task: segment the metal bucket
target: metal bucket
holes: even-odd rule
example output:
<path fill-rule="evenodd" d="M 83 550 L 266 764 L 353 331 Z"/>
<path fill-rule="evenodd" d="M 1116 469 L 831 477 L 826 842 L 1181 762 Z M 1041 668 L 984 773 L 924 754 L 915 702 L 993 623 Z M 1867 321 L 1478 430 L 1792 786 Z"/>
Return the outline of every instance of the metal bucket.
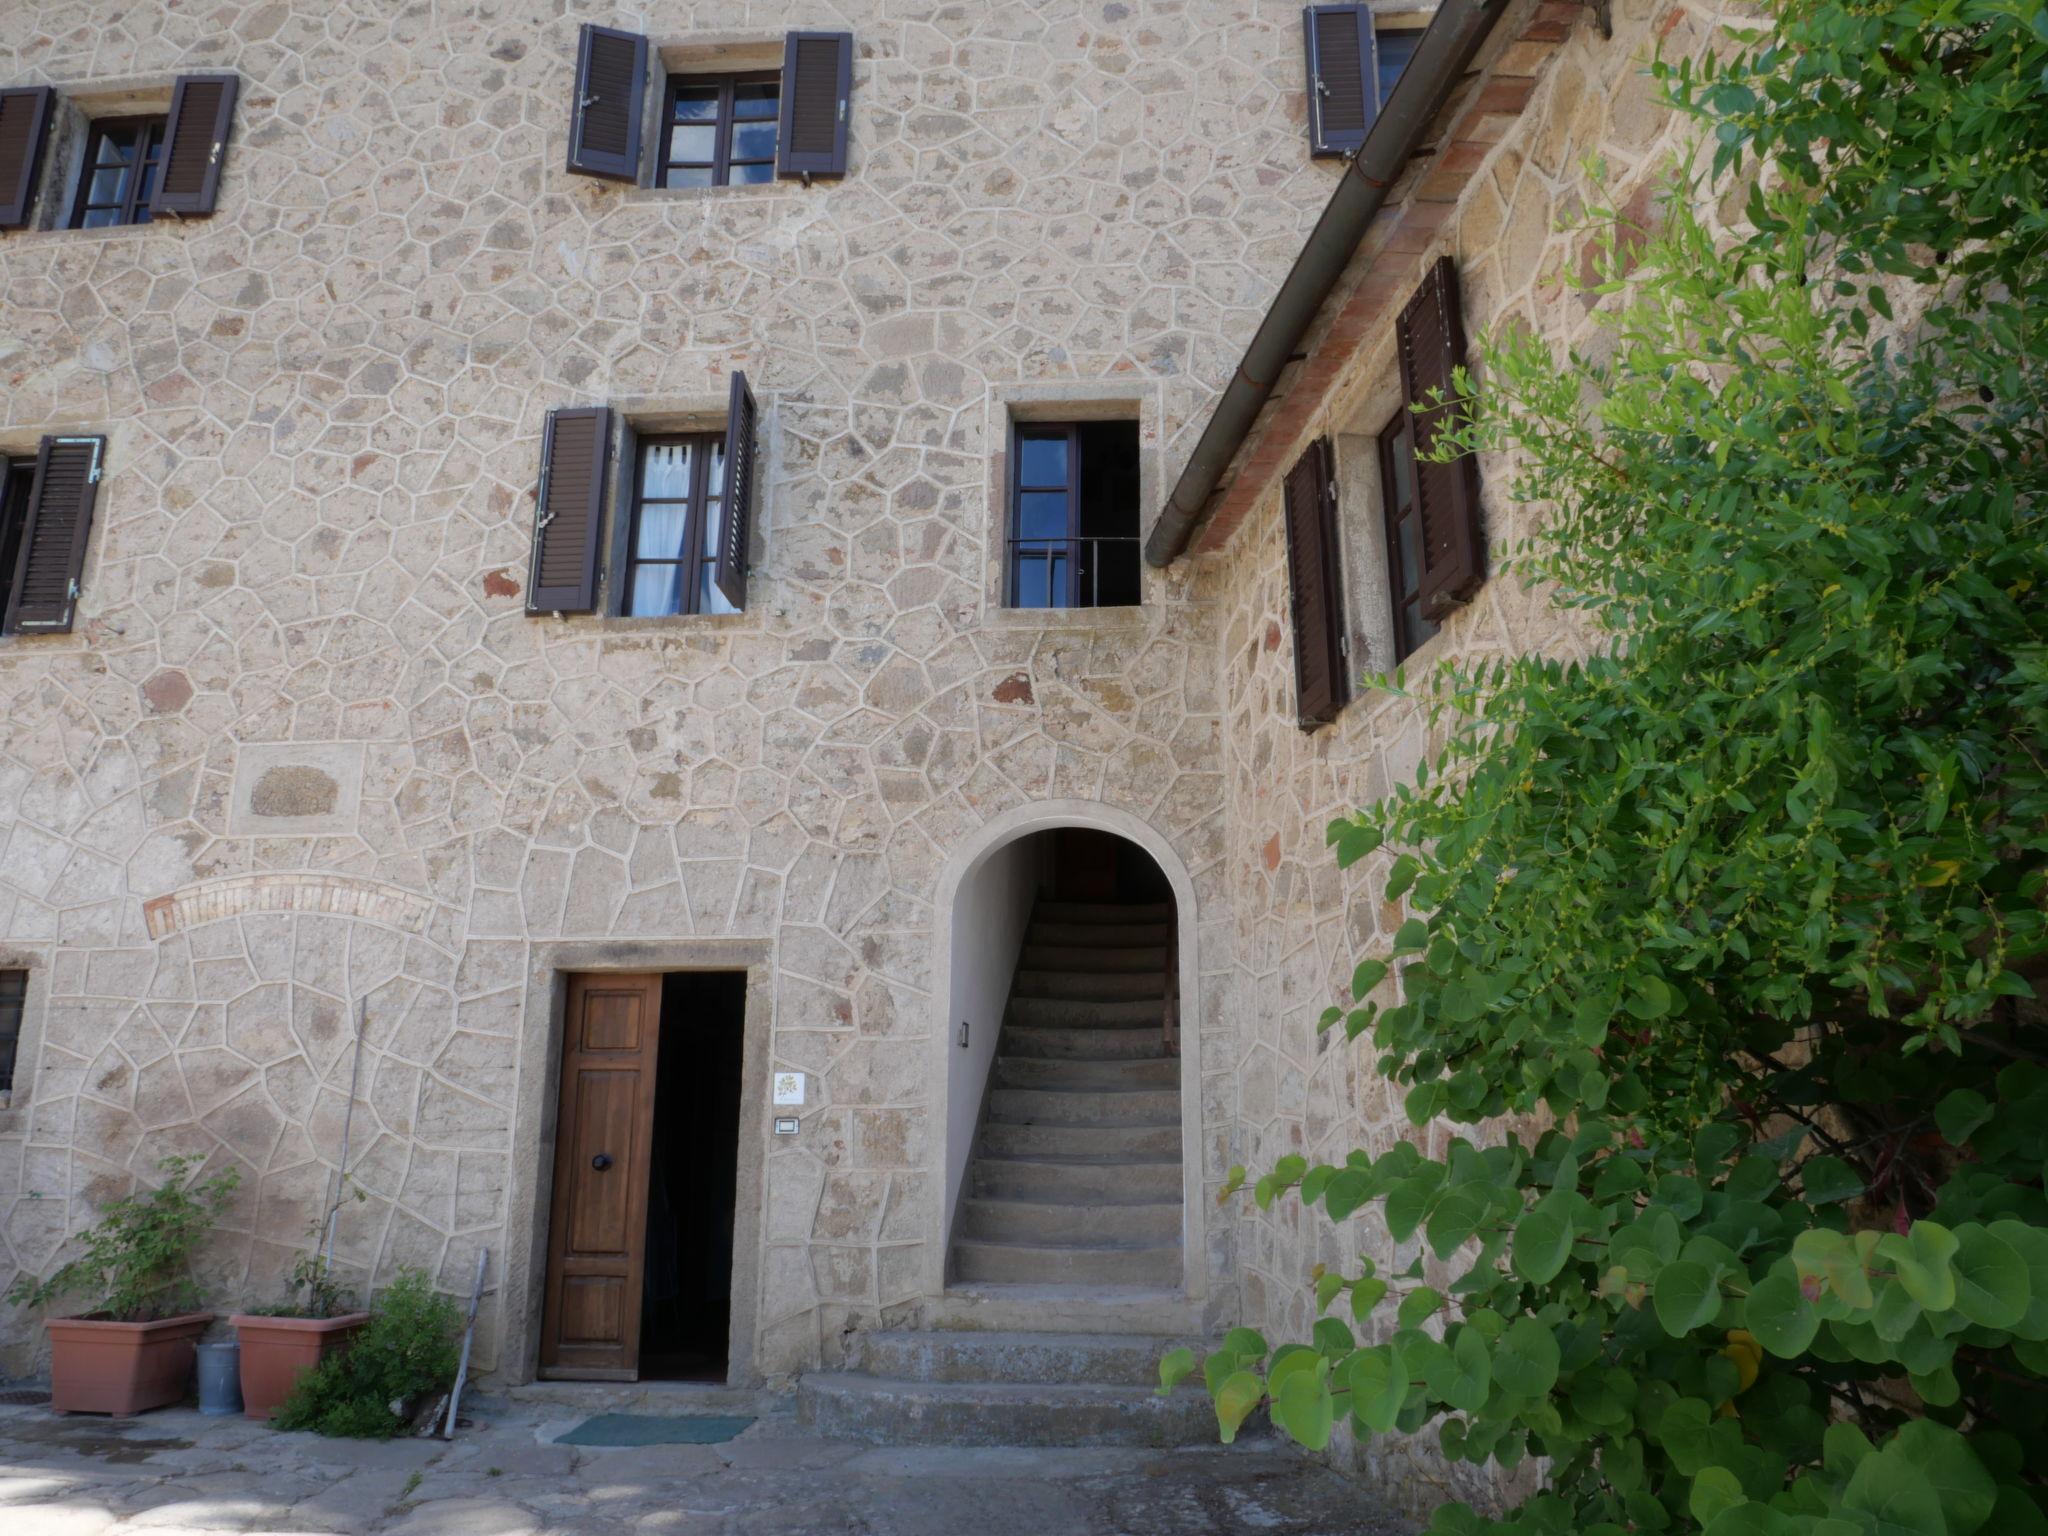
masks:
<path fill-rule="evenodd" d="M 238 1415 L 244 1410 L 239 1373 L 239 1343 L 231 1341 L 200 1344 L 197 1348 L 197 1372 L 199 1408 L 203 1414 L 215 1416 Z"/>

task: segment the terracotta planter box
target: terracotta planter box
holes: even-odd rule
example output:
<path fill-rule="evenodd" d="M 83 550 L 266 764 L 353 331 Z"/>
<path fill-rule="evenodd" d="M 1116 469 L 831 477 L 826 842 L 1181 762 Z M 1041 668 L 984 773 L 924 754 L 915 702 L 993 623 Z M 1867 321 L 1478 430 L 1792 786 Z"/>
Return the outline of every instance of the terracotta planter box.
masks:
<path fill-rule="evenodd" d="M 231 1318 L 240 1342 L 240 1378 L 246 1417 L 267 1420 L 286 1399 L 300 1375 L 349 1344 L 371 1315 L 365 1310 L 323 1319 L 238 1314 Z"/>
<path fill-rule="evenodd" d="M 52 1343 L 52 1409 L 62 1412 L 126 1415 L 179 1403 L 187 1396 L 195 1365 L 195 1343 L 214 1318 L 212 1313 L 193 1313 L 139 1324 L 86 1317 L 48 1321 L 45 1325 Z"/>

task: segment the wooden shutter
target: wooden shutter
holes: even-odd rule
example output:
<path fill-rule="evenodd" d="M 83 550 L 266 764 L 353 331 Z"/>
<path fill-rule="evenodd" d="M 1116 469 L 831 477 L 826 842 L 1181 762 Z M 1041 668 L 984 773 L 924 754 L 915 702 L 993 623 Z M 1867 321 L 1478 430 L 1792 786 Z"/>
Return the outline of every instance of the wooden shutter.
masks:
<path fill-rule="evenodd" d="M 148 205 L 152 215 L 205 216 L 215 211 L 218 187 L 238 91 L 237 75 L 187 75 L 175 80 L 165 131 L 161 170 Z"/>
<path fill-rule="evenodd" d="M 27 225 L 42 155 L 54 106 L 55 92 L 48 86 L 0 89 L 0 228 L 18 228 Z"/>
<path fill-rule="evenodd" d="M 1303 12 L 1308 81 L 1308 118 L 1313 156 L 1345 156 L 1359 149 L 1378 111 L 1376 43 L 1371 8 L 1363 4 L 1308 5 Z"/>
<path fill-rule="evenodd" d="M 609 459 L 611 424 L 609 407 L 560 408 L 549 413 L 544 431 L 541 470 L 527 608 L 528 613 L 586 613 L 594 610 L 604 488 Z"/>
<path fill-rule="evenodd" d="M 1416 494 L 1422 540 L 1422 569 L 1418 595 L 1424 617 L 1436 623 L 1470 597 L 1484 579 L 1484 543 L 1480 525 L 1477 459 L 1469 452 L 1448 463 L 1432 462 L 1427 457 L 1453 413 L 1448 405 L 1430 402 L 1435 390 L 1447 398 L 1453 394 L 1453 371 L 1464 359 L 1464 341 L 1455 267 L 1447 256 L 1438 260 L 1397 321 L 1397 344 L 1404 397 L 1412 412 L 1412 435 L 1416 461 Z"/>
<path fill-rule="evenodd" d="M 782 177 L 842 176 L 846 173 L 851 79 L 852 35 L 844 32 L 795 32 L 787 35 L 782 79 L 776 174 Z"/>
<path fill-rule="evenodd" d="M 753 485 L 757 452 L 757 407 L 743 372 L 735 371 L 732 378 L 724 452 L 726 473 L 721 536 L 713 573 L 717 589 L 735 609 L 745 610 Z"/>
<path fill-rule="evenodd" d="M 104 437 L 49 437 L 41 439 L 3 629 L 9 633 L 58 633 L 71 631 L 104 454 Z"/>
<path fill-rule="evenodd" d="M 649 55 L 646 36 L 585 23 L 580 31 L 566 169 L 572 172 L 625 181 L 639 180 L 642 126 Z"/>
<path fill-rule="evenodd" d="M 1329 439 L 1315 441 L 1286 475 L 1283 492 L 1299 722 L 1305 731 L 1333 719 L 1348 697 L 1343 615 L 1338 575 L 1334 480 Z"/>

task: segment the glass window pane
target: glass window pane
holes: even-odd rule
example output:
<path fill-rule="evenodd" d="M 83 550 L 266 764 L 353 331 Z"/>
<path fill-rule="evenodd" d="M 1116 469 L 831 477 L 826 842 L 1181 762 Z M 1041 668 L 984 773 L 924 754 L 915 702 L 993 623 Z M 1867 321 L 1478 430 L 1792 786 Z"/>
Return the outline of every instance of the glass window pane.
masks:
<path fill-rule="evenodd" d="M 135 128 L 106 129 L 102 135 L 96 156 L 97 163 L 103 165 L 130 162 L 134 159 L 137 141 L 141 136 Z"/>
<path fill-rule="evenodd" d="M 122 200 L 127 179 L 130 173 L 125 167 L 116 166 L 95 171 L 90 180 L 87 199 L 89 204 L 116 204 Z"/>
<path fill-rule="evenodd" d="M 1065 487 L 1067 480 L 1067 439 L 1064 434 L 1056 437 L 1024 436 L 1019 438 L 1020 466 L 1020 485 Z"/>
<path fill-rule="evenodd" d="M 733 164 L 730 168 L 728 182 L 732 185 L 758 185 L 771 183 L 775 178 L 775 167 L 772 159 L 758 162 Z"/>
<path fill-rule="evenodd" d="M 1055 555 L 1047 560 L 1049 589 L 1047 606 L 1061 608 L 1068 607 L 1067 587 L 1069 562 L 1064 555 Z"/>
<path fill-rule="evenodd" d="M 752 84 L 737 84 L 734 89 L 734 116 L 739 119 L 776 118 L 779 108 L 779 85 L 774 82 L 761 82 Z"/>
<path fill-rule="evenodd" d="M 710 447 L 710 461 L 707 491 L 708 495 L 715 498 L 723 494 L 725 479 L 725 455 L 723 437 L 713 441 Z"/>
<path fill-rule="evenodd" d="M 1417 519 L 1411 516 L 1400 519 L 1397 526 L 1400 568 L 1400 593 L 1413 593 L 1419 589 L 1419 556 Z"/>
<path fill-rule="evenodd" d="M 628 613 L 635 616 L 657 616 L 680 614 L 682 593 L 681 578 L 684 567 L 679 564 L 643 565 L 634 567 Z"/>
<path fill-rule="evenodd" d="M 681 559 L 687 523 L 687 503 L 647 503 L 640 510 L 634 554 L 638 559 Z"/>
<path fill-rule="evenodd" d="M 679 124 L 670 129 L 669 161 L 707 163 L 715 159 L 717 126 L 709 124 Z"/>
<path fill-rule="evenodd" d="M 717 87 L 688 87 L 678 89 L 673 108 L 673 119 L 678 122 L 694 121 L 705 122 L 715 121 L 718 114 L 719 93 Z"/>
<path fill-rule="evenodd" d="M 1414 493 L 1414 466 L 1411 449 L 1406 432 L 1401 432 L 1392 440 L 1390 455 L 1393 464 L 1394 480 L 1394 503 L 1396 511 L 1405 510 L 1411 505 Z"/>
<path fill-rule="evenodd" d="M 153 162 L 144 165 L 140 174 L 140 183 L 137 193 L 138 213 L 137 222 L 147 222 L 148 218 L 147 206 L 157 174 L 157 166 Z"/>
<path fill-rule="evenodd" d="M 715 558 L 718 548 L 723 524 L 722 499 L 717 497 L 707 498 L 705 509 L 703 539 L 701 552 L 705 558 Z"/>
<path fill-rule="evenodd" d="M 663 183 L 666 187 L 709 187 L 716 184 L 713 168 L 707 165 L 698 167 L 671 167 L 666 170 Z"/>
<path fill-rule="evenodd" d="M 755 160 L 772 158 L 776 152 L 777 124 L 772 120 L 761 122 L 739 122 L 734 125 L 731 154 L 733 160 Z"/>
<path fill-rule="evenodd" d="M 643 498 L 682 500 L 689 495 L 690 461 L 691 444 L 686 443 L 648 443 L 642 450 L 641 493 Z"/>
<path fill-rule="evenodd" d="M 1048 561 L 1043 557 L 1019 556 L 1016 565 L 1016 606 L 1023 608 L 1044 608 L 1050 606 L 1047 582 Z"/>
<path fill-rule="evenodd" d="M 1019 497 L 1017 537 L 1024 539 L 1057 539 L 1066 537 L 1068 530 L 1066 493 L 1061 492 L 1020 492 Z"/>
<path fill-rule="evenodd" d="M 729 602 L 715 584 L 715 563 L 706 560 L 701 566 L 702 570 L 698 613 L 726 614 L 738 612 L 737 608 Z"/>
<path fill-rule="evenodd" d="M 119 210 L 110 208 L 87 210 L 80 227 L 87 228 L 111 227 L 119 223 Z"/>

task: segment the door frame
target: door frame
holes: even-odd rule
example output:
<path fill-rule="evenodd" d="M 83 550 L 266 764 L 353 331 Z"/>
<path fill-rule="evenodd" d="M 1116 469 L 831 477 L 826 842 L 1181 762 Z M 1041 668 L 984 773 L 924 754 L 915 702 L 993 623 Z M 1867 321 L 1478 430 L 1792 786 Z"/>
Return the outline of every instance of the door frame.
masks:
<path fill-rule="evenodd" d="M 773 997 L 772 944 L 763 940 L 573 941 L 529 945 L 513 1139 L 513 1177 L 507 1221 L 503 1288 L 505 1357 L 499 1369 L 507 1384 L 523 1384 L 537 1377 L 547 1275 L 549 1215 L 552 1205 L 561 1065 L 570 975 L 609 972 L 743 972 L 746 976 L 731 1316 L 727 1384 L 736 1387 L 762 1386 L 766 1379 L 757 1362 L 758 1324 L 763 1267 L 761 1240 L 769 1131 L 768 1100 Z"/>

